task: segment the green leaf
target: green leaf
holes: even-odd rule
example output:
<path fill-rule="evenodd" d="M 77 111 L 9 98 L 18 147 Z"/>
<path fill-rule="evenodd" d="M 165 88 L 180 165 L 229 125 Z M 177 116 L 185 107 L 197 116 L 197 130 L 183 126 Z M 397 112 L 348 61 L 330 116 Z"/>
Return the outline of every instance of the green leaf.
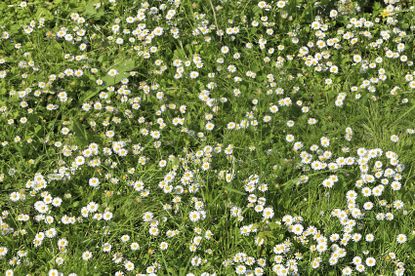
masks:
<path fill-rule="evenodd" d="M 47 9 L 43 8 L 38 8 L 36 13 L 34 17 L 38 19 L 43 17 L 44 18 L 48 20 L 52 20 L 54 17 L 51 12 Z"/>
<path fill-rule="evenodd" d="M 129 58 L 126 58 L 122 59 L 117 59 L 116 62 L 116 68 L 120 71 L 124 71 L 124 72 L 133 70 L 136 66 L 135 62 L 133 59 Z"/>
<path fill-rule="evenodd" d="M 88 138 L 87 133 L 85 129 L 82 124 L 78 121 L 73 121 L 72 126 L 73 131 L 76 139 L 80 144 L 85 145 L 88 143 Z"/>
<path fill-rule="evenodd" d="M 91 0 L 87 2 L 87 3 L 84 7 L 80 8 L 80 11 L 82 11 L 84 16 L 97 20 L 106 14 L 102 8 L 102 4 L 101 7 L 97 8 L 96 7 L 97 4 L 101 4 L 99 0 Z"/>
<path fill-rule="evenodd" d="M 272 231 L 262 231 L 258 233 L 258 237 L 263 238 L 273 238 L 273 234 Z"/>
<path fill-rule="evenodd" d="M 241 195 L 245 195 L 245 193 L 236 189 L 233 188 L 229 186 L 224 186 L 224 189 L 228 190 L 230 192 L 236 193 Z"/>
<path fill-rule="evenodd" d="M 269 226 L 271 230 L 276 230 L 281 229 L 281 225 L 274 222 L 271 222 L 267 225 Z"/>
<path fill-rule="evenodd" d="M 42 128 L 42 126 L 40 125 L 36 125 L 34 129 L 34 133 L 36 134 L 40 133 L 39 132 Z"/>
<path fill-rule="evenodd" d="M 112 86 L 118 83 L 123 79 L 128 77 L 130 73 L 130 71 L 133 71 L 137 66 L 136 62 L 131 58 L 127 57 L 123 57 L 125 58 L 121 58 L 115 59 L 114 65 L 109 69 L 114 69 L 118 71 L 118 73 L 115 77 L 107 75 L 106 75 L 101 78 L 104 82 L 104 85 L 96 88 L 95 90 L 92 90 L 84 94 L 83 98 L 82 96 L 82 101 L 86 101 L 90 99 L 109 86 Z"/>

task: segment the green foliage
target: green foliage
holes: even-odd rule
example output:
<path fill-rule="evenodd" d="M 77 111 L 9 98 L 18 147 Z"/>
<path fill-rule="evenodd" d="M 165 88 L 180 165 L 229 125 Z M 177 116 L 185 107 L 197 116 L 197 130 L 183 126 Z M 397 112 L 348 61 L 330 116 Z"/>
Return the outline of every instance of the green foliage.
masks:
<path fill-rule="evenodd" d="M 414 220 L 415 139 L 414 1 L 295 0 L 283 1 L 220 0 L 143 1 L 129 0 L 45 0 L 21 1 L 4 0 L 0 5 L 0 275 L 17 275 L 131 275 L 349 275 L 348 271 L 370 275 L 411 275 L 415 273 Z"/>

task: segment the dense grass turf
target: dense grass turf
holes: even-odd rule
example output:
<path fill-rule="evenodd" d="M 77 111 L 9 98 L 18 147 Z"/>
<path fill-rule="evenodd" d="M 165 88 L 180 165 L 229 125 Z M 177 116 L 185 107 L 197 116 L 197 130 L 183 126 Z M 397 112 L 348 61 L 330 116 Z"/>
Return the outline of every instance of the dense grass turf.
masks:
<path fill-rule="evenodd" d="M 414 59 L 415 3 L 410 0 L 359 1 L 305 0 L 256 1 L 246 0 L 171 0 L 167 1 L 115 0 L 33 0 L 25 2 L 2 0 L 0 7 L 0 275 L 190 275 L 415 275 L 415 203 L 414 199 L 415 155 L 415 74 Z"/>

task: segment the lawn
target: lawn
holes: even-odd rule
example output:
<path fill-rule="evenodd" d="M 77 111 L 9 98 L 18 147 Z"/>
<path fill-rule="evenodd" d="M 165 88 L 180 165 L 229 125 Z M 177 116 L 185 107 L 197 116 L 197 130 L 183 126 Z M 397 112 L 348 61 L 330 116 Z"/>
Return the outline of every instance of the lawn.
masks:
<path fill-rule="evenodd" d="M 164 275 L 209 276 L 218 275 L 415 275 L 415 2 L 411 0 L 147 0 L 1 0 L 0 9 L 0 275 L 62 276 L 107 275 Z"/>

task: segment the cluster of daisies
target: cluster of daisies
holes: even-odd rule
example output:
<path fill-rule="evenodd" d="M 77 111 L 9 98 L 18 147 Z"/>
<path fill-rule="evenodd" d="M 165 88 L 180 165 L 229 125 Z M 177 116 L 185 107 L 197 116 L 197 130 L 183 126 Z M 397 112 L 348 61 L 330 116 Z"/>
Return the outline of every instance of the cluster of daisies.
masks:
<path fill-rule="evenodd" d="M 410 275 L 415 269 L 411 243 L 415 234 L 411 188 L 414 159 L 406 156 L 405 151 L 411 151 L 415 130 L 407 122 L 413 122 L 415 84 L 413 23 L 415 8 L 408 0 L 366 1 L 362 0 L 312 1 L 270 0 L 265 1 L 197 0 L 140 1 L 114 0 L 0 2 L 0 86 L 0 275 L 188 275 L 357 275 Z"/>

